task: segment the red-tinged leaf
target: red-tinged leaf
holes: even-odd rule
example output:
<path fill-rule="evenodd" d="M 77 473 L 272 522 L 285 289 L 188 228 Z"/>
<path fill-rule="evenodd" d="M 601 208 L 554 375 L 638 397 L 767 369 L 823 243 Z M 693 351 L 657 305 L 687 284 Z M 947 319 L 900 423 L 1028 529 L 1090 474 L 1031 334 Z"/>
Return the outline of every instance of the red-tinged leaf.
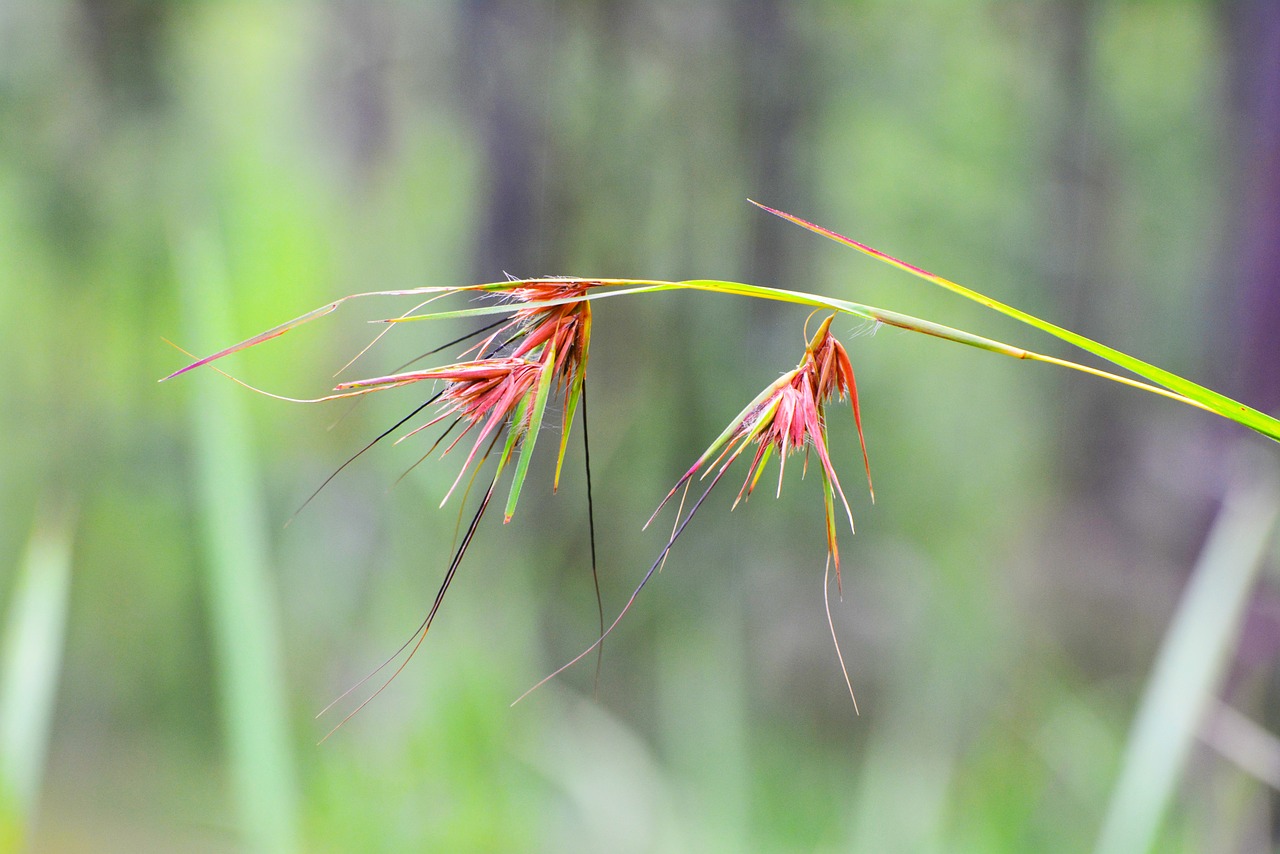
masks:
<path fill-rule="evenodd" d="M 1159 385 L 1161 389 L 1074 363 L 1015 348 L 958 330 L 861 305 L 841 306 L 839 299 L 822 302 L 831 308 L 869 317 L 904 328 L 1015 357 L 1055 364 L 1156 393 L 1216 413 L 1280 442 L 1280 420 L 1164 369 L 996 300 L 826 228 L 795 216 L 752 201 L 759 208 L 987 307 L 1100 357 Z M 786 299 L 797 302 L 796 295 L 788 293 Z"/>
<path fill-rule="evenodd" d="M 159 381 L 163 382 L 227 356 L 277 337 L 309 321 L 328 314 L 335 310 L 344 300 L 338 300 L 303 315 L 288 322 L 275 327 L 211 355 L 200 359 L 174 372 Z"/>
<path fill-rule="evenodd" d="M 838 233 L 832 230 L 787 213 L 748 199 L 750 203 L 772 214 L 826 237 L 856 249 L 870 256 L 918 276 L 939 283 L 946 281 L 931 273 Z M 968 292 L 974 296 L 989 302 L 995 302 L 973 292 Z"/>
<path fill-rule="evenodd" d="M 858 394 L 852 368 L 849 368 L 849 395 L 855 423 L 856 430 L 860 444 L 871 502 L 875 504 L 875 496 L 870 469 L 868 452 L 863 430 Z"/>

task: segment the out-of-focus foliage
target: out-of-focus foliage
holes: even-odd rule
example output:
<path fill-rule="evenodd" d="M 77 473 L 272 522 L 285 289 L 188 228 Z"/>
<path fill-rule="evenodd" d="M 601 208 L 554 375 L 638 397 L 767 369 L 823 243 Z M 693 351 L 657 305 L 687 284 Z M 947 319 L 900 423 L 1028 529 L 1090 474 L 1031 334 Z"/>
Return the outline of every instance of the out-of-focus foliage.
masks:
<path fill-rule="evenodd" d="M 77 507 L 69 615 L 46 769 L 29 835 L 34 850 L 240 850 L 247 840 L 221 698 L 228 687 L 205 575 L 211 570 L 192 401 L 223 379 L 210 372 L 155 384 L 184 361 L 161 337 L 205 354 L 347 293 L 542 275 L 736 279 L 882 305 L 1074 359 L 1024 328 L 756 211 L 747 196 L 796 213 L 1268 410 L 1268 376 L 1237 334 L 1266 302 L 1236 239 L 1258 172 L 1247 157 L 1253 82 L 1248 2 L 928 2 L 296 3 L 21 0 L 0 5 L 0 355 L 8 384 L 0 413 L 0 605 L 7 605 L 41 500 Z M 329 741 L 313 715 L 403 642 L 429 606 L 451 553 L 460 502 L 437 509 L 460 461 L 429 461 L 389 489 L 427 444 L 381 445 L 350 467 L 286 528 L 295 507 L 343 460 L 422 401 L 387 391 L 354 409 L 290 406 L 241 391 L 252 490 L 261 496 L 269 591 L 285 672 L 273 698 L 287 717 L 300 844 L 306 850 L 861 850 L 1081 851 L 1095 841 L 1144 679 L 1223 491 L 1234 446 L 1272 443 L 1175 404 L 1098 381 L 897 332 L 836 322 L 857 373 L 878 504 L 849 492 L 859 533 L 841 540 L 844 596 L 833 612 L 862 713 L 854 717 L 822 611 L 824 532 L 816 473 L 727 513 L 733 491 L 710 500 L 606 646 L 597 697 L 585 662 L 510 709 L 510 700 L 593 640 L 597 631 L 582 467 L 569 459 L 558 495 L 549 489 L 557 438 L 540 443 L 515 520 L 486 519 L 420 654 L 388 690 Z M 807 311 L 691 293 L 604 301 L 595 310 L 588 385 L 596 524 L 606 615 L 615 614 L 664 540 L 638 530 L 662 495 L 750 397 L 794 364 Z M 1272 807 L 1266 787 L 1208 748 L 1192 752 L 1159 850 L 1268 850 Z M 279 393 L 310 397 L 370 338 L 368 312 L 335 315 L 226 361 L 235 375 Z M 1280 604 L 1264 573 L 1228 668 L 1222 702 L 1274 730 Z M 228 338 L 208 341 L 184 308 L 184 248 L 202 240 L 221 269 L 200 281 L 232 309 Z M 393 334 L 369 361 L 389 368 L 468 329 L 417 324 Z M 852 478 L 861 461 L 853 425 L 832 415 L 831 452 Z"/>

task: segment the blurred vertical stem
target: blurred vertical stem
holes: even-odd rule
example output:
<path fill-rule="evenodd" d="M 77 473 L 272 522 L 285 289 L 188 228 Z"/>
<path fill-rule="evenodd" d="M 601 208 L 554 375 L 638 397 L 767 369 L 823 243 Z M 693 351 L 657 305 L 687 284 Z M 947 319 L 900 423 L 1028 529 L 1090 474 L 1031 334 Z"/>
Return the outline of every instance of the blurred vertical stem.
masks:
<path fill-rule="evenodd" d="M 35 813 L 47 752 L 63 646 L 69 588 L 73 532 L 70 512 L 62 509 L 38 513 L 26 556 L 15 574 L 15 583 L 5 621 L 0 672 L 0 851 L 20 851 Z"/>
<path fill-rule="evenodd" d="M 267 853 L 298 851 L 296 773 L 287 718 L 286 680 L 280 651 L 277 599 L 268 575 L 268 550 L 264 512 L 243 408 L 233 386 L 212 375 L 200 378 L 192 394 L 191 408 L 199 505 L 206 547 L 206 598 L 220 679 L 220 694 L 234 790 L 245 840 L 250 849 Z M 175 248 L 187 340 L 213 342 L 229 337 L 227 286 L 222 256 L 212 235 L 193 228 L 179 235 Z"/>
<path fill-rule="evenodd" d="M 1248 459 L 1231 487 L 1190 578 L 1158 655 L 1137 711 L 1096 849 L 1096 854 L 1137 854 L 1151 850 L 1190 750 L 1221 681 L 1228 660 L 1236 645 L 1241 616 L 1256 580 L 1275 527 L 1280 501 L 1275 469 L 1269 458 Z"/>

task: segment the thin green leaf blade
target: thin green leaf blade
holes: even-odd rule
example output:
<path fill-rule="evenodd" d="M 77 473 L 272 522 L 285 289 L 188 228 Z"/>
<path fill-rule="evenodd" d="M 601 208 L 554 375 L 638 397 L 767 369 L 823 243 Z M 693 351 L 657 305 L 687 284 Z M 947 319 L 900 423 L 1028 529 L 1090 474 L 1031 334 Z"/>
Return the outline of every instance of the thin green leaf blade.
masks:
<path fill-rule="evenodd" d="M 582 396 L 589 354 L 589 348 L 592 324 L 592 314 L 588 304 L 584 309 L 580 322 L 584 325 L 579 337 L 583 343 L 580 361 L 575 370 L 566 393 L 561 435 L 553 480 L 553 491 L 558 491 L 562 468 L 567 449 L 567 444 L 576 409 Z M 584 424 L 586 416 L 584 411 Z"/>
<path fill-rule="evenodd" d="M 752 201 L 757 207 L 904 271 L 1056 337 L 1199 403 L 1205 408 L 1280 442 L 1280 420 L 1173 373 L 1027 313 L 828 229 L 795 216 Z"/>
<path fill-rule="evenodd" d="M 537 435 L 540 429 L 552 383 L 555 361 L 555 346 L 549 346 L 544 358 L 544 368 L 536 390 L 527 424 L 522 434 L 520 454 L 518 458 L 512 480 L 512 485 L 504 515 L 504 523 L 512 518 L 528 468 Z M 518 432 L 513 425 L 512 434 Z"/>
<path fill-rule="evenodd" d="M 567 445 L 573 419 L 582 394 L 583 377 L 581 373 L 574 377 L 566 396 L 563 420 L 563 424 L 553 479 L 553 492 L 558 490 L 563 463 L 567 450 Z"/>

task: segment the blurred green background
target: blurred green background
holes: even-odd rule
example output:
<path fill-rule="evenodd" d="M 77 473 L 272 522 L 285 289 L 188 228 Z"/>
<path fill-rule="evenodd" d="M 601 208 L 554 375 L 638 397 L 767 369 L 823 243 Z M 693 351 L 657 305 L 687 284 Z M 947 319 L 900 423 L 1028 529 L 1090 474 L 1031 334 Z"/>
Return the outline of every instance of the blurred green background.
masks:
<path fill-rule="evenodd" d="M 736 482 L 714 497 L 607 644 L 596 697 L 592 663 L 583 663 L 511 709 L 508 703 L 595 638 L 581 457 L 552 496 L 548 440 L 511 524 L 487 518 L 425 645 L 392 686 L 321 747 L 315 744 L 355 703 L 312 717 L 404 641 L 430 604 L 447 564 L 460 502 L 437 508 L 462 459 L 430 460 L 392 488 L 427 444 L 381 445 L 347 469 L 287 528 L 283 522 L 337 465 L 421 401 L 418 390 L 384 394 L 355 409 L 296 406 L 255 396 L 210 372 L 156 384 L 185 360 L 161 338 L 206 354 L 350 292 L 544 275 L 733 279 L 854 298 L 1074 359 L 1050 340 L 749 207 L 747 197 L 789 210 L 1273 412 L 1280 408 L 1280 17 L 1268 0 L 659 2 L 0 2 L 0 358 L 8 384 L 0 410 L 0 728 L 8 754 L 3 845 L 42 851 L 1082 851 L 1094 845 L 1123 767 L 1140 765 L 1130 724 L 1181 593 L 1238 472 L 1268 469 L 1275 445 L 1202 413 L 1093 379 L 838 319 L 858 374 L 878 504 L 858 491 L 860 460 L 848 410 L 833 414 L 833 445 L 859 528 L 841 536 L 845 593 L 833 613 L 862 713 L 853 715 L 822 610 L 822 500 L 814 477 L 728 512 Z M 656 501 L 747 400 L 800 357 L 805 310 L 683 293 L 599 304 L 589 386 L 595 515 L 606 616 L 615 614 L 662 545 L 662 531 L 639 531 Z M 1237 598 L 1214 594 L 1221 632 L 1191 645 L 1218 654 L 1183 743 L 1155 744 L 1186 759 L 1141 786 L 1172 788 L 1171 810 L 1145 840 L 1163 851 L 1271 851 L 1277 837 L 1277 681 L 1280 599 L 1266 561 L 1234 561 L 1247 569 Z M 368 301 L 226 362 L 236 376 L 284 395 L 313 396 L 372 334 L 365 322 L 409 306 Z M 467 331 L 465 325 L 402 328 L 364 363 L 370 374 Z"/>

